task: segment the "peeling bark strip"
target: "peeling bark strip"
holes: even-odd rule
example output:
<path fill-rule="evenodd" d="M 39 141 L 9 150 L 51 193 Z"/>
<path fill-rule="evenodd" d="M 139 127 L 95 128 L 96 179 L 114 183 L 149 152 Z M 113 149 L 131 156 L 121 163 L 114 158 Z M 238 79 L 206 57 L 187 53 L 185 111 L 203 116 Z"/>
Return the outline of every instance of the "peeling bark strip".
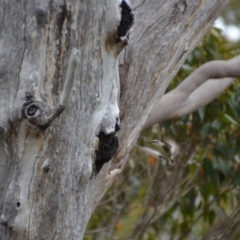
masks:
<path fill-rule="evenodd" d="M 58 104 L 52 108 L 46 108 L 41 101 L 37 101 L 33 99 L 33 95 L 29 92 L 26 92 L 26 101 L 23 105 L 22 110 L 22 118 L 26 120 L 27 125 L 31 128 L 38 131 L 43 131 L 47 129 L 56 118 L 60 116 L 71 97 L 75 76 L 76 78 L 77 68 L 79 63 L 80 51 L 76 49 L 73 49 L 70 57 L 67 74 L 63 90 L 61 97 L 60 104 Z"/>
<path fill-rule="evenodd" d="M 67 73 L 63 90 L 60 101 L 60 105 L 66 106 L 69 101 L 71 98 L 73 88 L 74 84 L 74 81 L 76 77 L 78 70 L 79 63 L 80 59 L 80 50 L 73 48 L 71 52 L 70 58 L 69 61 Z"/>

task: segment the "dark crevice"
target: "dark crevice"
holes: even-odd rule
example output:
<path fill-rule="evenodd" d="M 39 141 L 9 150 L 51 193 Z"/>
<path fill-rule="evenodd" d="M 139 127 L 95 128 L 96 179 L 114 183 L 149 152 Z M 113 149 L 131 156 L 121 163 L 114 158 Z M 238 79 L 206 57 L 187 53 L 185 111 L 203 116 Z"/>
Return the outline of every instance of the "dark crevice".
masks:
<path fill-rule="evenodd" d="M 95 165 L 96 163 L 96 168 L 97 172 L 99 172 L 104 164 L 111 160 L 112 158 L 115 154 L 117 150 L 118 146 L 118 139 L 114 134 L 112 135 L 106 135 L 102 132 L 100 132 L 98 136 L 99 138 L 99 147 L 95 152 L 96 156 L 96 160 Z"/>
<path fill-rule="evenodd" d="M 16 205 L 17 209 L 21 206 L 20 202 L 17 202 Z"/>
<path fill-rule="evenodd" d="M 110 161 L 116 153 L 119 144 L 118 139 L 118 138 L 116 135 L 116 133 L 120 130 L 120 126 L 116 123 L 115 130 L 115 132 L 111 134 L 106 135 L 103 131 L 100 131 L 97 137 L 99 138 L 99 143 L 98 148 L 95 152 L 95 159 L 96 171 L 99 172 L 104 164 Z"/>
<path fill-rule="evenodd" d="M 131 8 L 125 0 L 123 0 L 120 5 L 121 11 L 121 18 L 120 23 L 117 29 L 117 37 L 116 41 L 119 42 L 125 39 L 128 39 L 129 35 L 129 32 L 134 22 L 134 16 Z"/>

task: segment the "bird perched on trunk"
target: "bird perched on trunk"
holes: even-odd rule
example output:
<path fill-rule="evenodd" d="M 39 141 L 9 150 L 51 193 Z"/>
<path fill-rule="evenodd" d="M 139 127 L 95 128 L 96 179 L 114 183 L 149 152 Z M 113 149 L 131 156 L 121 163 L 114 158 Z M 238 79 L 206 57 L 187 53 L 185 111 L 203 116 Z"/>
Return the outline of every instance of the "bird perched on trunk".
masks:
<path fill-rule="evenodd" d="M 157 158 L 160 159 L 162 158 L 167 160 L 169 164 L 170 165 L 171 165 L 175 164 L 174 157 L 178 155 L 179 151 L 179 146 L 173 139 L 165 137 L 162 142 L 158 140 L 154 140 L 150 141 L 150 143 L 156 150 L 146 147 L 140 147 L 145 153 L 149 155 Z"/>

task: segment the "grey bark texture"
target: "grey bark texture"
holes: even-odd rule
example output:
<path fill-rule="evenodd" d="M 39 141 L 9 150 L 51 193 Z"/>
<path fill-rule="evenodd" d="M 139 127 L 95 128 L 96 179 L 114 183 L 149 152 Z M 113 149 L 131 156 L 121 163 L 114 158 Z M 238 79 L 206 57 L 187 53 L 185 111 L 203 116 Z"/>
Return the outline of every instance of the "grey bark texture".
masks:
<path fill-rule="evenodd" d="M 132 6 L 135 17 L 135 23 L 130 35 L 130 42 L 118 61 L 118 56 L 126 41 L 116 41 L 116 34 L 121 16 L 120 1 L 106 0 L 71 1 L 63 0 L 47 0 L 23 1 L 2 0 L 0 12 L 0 182 L 0 239 L 82 239 L 86 225 L 95 207 L 113 180 L 121 171 L 132 147 L 158 98 L 162 96 L 168 85 L 188 55 L 230 0 L 203 1 L 179 0 L 164 1 L 160 0 L 134 0 Z M 95 168 L 95 153 L 99 146 L 100 132 L 109 137 L 114 133 L 121 119 L 121 129 L 118 135 L 119 148 L 112 161 L 105 163 L 98 173 Z M 77 56 L 71 66 L 71 53 L 73 48 L 77 49 Z M 119 82 L 118 67 L 120 71 L 120 84 Z"/>

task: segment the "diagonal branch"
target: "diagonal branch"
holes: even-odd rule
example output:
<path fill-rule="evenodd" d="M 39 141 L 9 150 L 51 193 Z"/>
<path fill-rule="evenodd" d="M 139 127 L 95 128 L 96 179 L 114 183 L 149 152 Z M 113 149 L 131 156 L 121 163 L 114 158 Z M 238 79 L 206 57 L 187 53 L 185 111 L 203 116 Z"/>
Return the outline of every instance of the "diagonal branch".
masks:
<path fill-rule="evenodd" d="M 239 235 L 237 234 L 239 228 L 240 220 L 240 204 L 238 204 L 238 205 L 231 215 L 222 223 L 218 226 L 218 228 L 212 230 L 204 239 L 204 240 L 223 239 L 237 239 Z M 237 229 L 237 232 L 236 231 Z"/>
<path fill-rule="evenodd" d="M 239 55 L 229 60 L 218 60 L 209 62 L 203 65 L 196 70 L 174 89 L 163 96 L 155 106 L 152 111 L 144 127 L 147 128 L 158 122 L 183 116 L 192 112 L 206 105 L 222 93 L 236 78 L 240 76 L 240 55 Z"/>

